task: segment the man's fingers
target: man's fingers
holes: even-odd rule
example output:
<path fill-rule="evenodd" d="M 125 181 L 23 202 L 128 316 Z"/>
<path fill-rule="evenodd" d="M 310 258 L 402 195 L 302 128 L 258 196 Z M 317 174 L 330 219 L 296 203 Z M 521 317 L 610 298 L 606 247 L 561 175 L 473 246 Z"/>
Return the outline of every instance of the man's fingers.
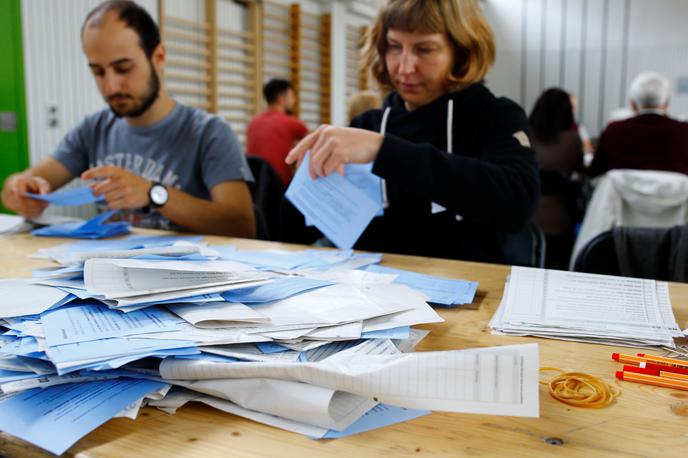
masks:
<path fill-rule="evenodd" d="M 117 167 L 107 166 L 98 166 L 87 170 L 80 175 L 83 180 L 90 180 L 100 178 L 109 178 L 114 176 L 118 174 L 121 169 Z"/>
<path fill-rule="evenodd" d="M 109 204 L 118 200 L 125 198 L 128 194 L 125 189 L 121 188 L 118 188 L 107 192 L 103 194 L 104 197 L 108 203 Z"/>
<path fill-rule="evenodd" d="M 47 194 L 51 192 L 51 187 L 47 180 L 41 177 L 36 177 L 35 176 L 34 181 L 37 186 L 38 192 L 41 194 Z"/>
<path fill-rule="evenodd" d="M 110 178 L 100 181 L 91 185 L 91 189 L 95 195 L 103 195 L 114 190 L 122 187 L 121 183 Z"/>

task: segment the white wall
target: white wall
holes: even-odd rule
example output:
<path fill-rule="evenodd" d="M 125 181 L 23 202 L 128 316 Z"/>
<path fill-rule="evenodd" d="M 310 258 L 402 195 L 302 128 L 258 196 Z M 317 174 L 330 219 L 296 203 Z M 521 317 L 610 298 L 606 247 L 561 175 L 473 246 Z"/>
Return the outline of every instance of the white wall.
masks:
<path fill-rule="evenodd" d="M 688 76 L 688 56 L 686 22 L 688 15 L 688 0 L 484 0 L 482 4 L 495 33 L 497 42 L 497 57 L 495 67 L 488 76 L 488 86 L 499 95 L 505 95 L 520 103 L 528 113 L 540 93 L 548 87 L 557 86 L 577 95 L 579 99 L 579 121 L 586 126 L 593 136 L 597 136 L 608 120 L 610 112 L 616 108 L 629 105 L 627 99 L 627 86 L 636 74 L 642 71 L 653 70 L 665 74 L 672 82 L 673 95 L 670 110 L 671 115 L 682 117 L 688 114 L 688 94 L 676 94 L 677 78 Z"/>

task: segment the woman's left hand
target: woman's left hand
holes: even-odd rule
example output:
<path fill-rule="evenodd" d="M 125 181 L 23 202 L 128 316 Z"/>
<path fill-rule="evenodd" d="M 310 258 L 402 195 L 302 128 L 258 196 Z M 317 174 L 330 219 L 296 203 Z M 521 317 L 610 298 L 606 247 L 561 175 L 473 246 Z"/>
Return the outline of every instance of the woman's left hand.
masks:
<path fill-rule="evenodd" d="M 378 133 L 362 129 L 345 127 L 338 127 L 327 125 L 322 125 L 317 129 L 305 137 L 290 151 L 285 160 L 289 164 L 296 162 L 300 165 L 306 152 L 310 150 L 310 164 L 309 173 L 312 179 L 318 176 L 326 176 L 337 170 L 342 176 L 344 173 L 344 165 L 348 163 L 370 163 L 376 158 L 384 137 Z"/>

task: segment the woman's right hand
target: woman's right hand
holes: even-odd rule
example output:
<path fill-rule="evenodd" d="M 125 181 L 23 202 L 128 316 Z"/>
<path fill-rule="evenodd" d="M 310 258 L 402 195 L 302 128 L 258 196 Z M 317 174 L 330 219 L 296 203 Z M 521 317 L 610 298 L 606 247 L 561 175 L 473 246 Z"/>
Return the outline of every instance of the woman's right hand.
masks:
<path fill-rule="evenodd" d="M 310 150 L 310 162 L 309 173 L 311 177 L 326 176 L 336 171 L 344 175 L 344 165 L 348 163 L 370 163 L 376 158 L 384 137 L 378 133 L 362 129 L 346 127 L 337 127 L 329 125 L 323 125 L 303 139 L 290 151 L 285 160 L 287 164 L 296 163 L 300 165 L 306 153 Z"/>

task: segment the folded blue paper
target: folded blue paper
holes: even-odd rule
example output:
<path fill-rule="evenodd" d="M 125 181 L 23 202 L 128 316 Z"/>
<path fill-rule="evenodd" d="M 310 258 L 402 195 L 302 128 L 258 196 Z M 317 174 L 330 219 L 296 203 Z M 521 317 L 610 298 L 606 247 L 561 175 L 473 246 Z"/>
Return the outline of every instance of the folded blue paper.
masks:
<path fill-rule="evenodd" d="M 81 438 L 104 423 L 131 404 L 146 395 L 164 387 L 164 383 L 138 379 L 121 378 L 113 380 L 68 384 L 25 391 L 0 403 L 0 430 L 25 440 L 58 455 L 60 455 Z"/>
<path fill-rule="evenodd" d="M 235 302 L 242 303 L 247 305 L 270 302 L 280 300 L 311 290 L 334 284 L 334 282 L 300 277 L 286 277 L 273 280 L 272 282 L 254 287 L 232 290 L 221 293 L 222 297 L 229 302 Z"/>
<path fill-rule="evenodd" d="M 25 195 L 34 199 L 44 201 L 55 205 L 66 206 L 76 206 L 88 204 L 104 200 L 104 196 L 95 196 L 90 187 L 80 187 L 78 188 L 67 189 L 47 194 L 26 193 Z"/>
<path fill-rule="evenodd" d="M 428 302 L 435 304 L 446 306 L 450 306 L 468 304 L 472 303 L 479 282 L 449 279 L 430 275 L 421 274 L 413 272 L 376 265 L 370 265 L 365 268 L 366 271 L 388 274 L 394 274 L 398 275 L 394 282 L 406 285 L 425 294 L 428 298 Z"/>
<path fill-rule="evenodd" d="M 313 180 L 308 174 L 309 160 L 309 154 L 306 154 L 285 195 L 300 212 L 304 215 L 305 219 L 314 225 L 330 240 L 339 248 L 347 249 L 352 247 L 374 217 L 381 209 L 380 202 L 376 202 L 345 177 L 336 173 Z"/>
<path fill-rule="evenodd" d="M 117 212 L 116 210 L 111 210 L 98 215 L 85 222 L 73 222 L 44 227 L 33 231 L 32 234 L 40 236 L 65 237 L 91 239 L 97 239 L 118 236 L 129 232 L 129 224 L 125 222 L 105 223 L 109 218 Z"/>

